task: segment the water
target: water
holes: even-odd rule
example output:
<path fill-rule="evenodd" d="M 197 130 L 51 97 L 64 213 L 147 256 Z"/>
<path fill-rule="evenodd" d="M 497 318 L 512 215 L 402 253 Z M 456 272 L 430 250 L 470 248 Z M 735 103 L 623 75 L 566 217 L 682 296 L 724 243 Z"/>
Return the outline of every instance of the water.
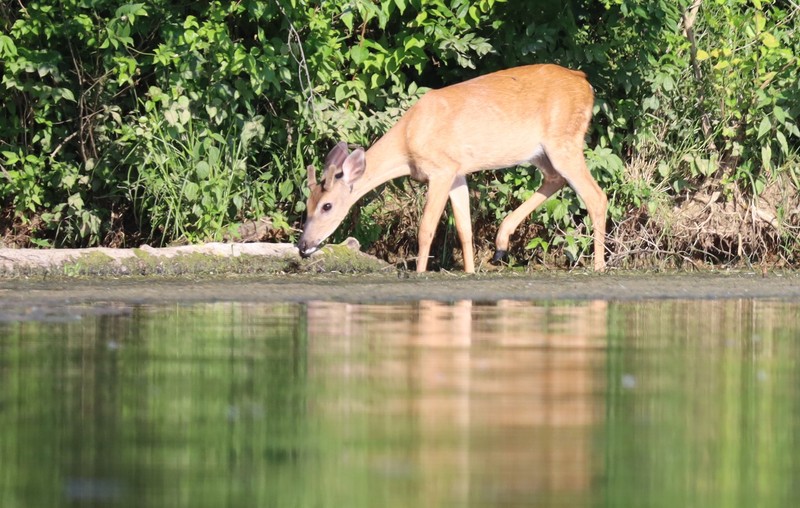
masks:
<path fill-rule="evenodd" d="M 800 301 L 737 300 L 444 303 L 425 301 L 404 304 L 286 303 L 226 303 L 152 306 L 127 304 L 25 309 L 0 315 L 0 505 L 4 508 L 64 506 L 207 507 L 672 506 L 790 506 L 800 491 L 800 368 Z"/>

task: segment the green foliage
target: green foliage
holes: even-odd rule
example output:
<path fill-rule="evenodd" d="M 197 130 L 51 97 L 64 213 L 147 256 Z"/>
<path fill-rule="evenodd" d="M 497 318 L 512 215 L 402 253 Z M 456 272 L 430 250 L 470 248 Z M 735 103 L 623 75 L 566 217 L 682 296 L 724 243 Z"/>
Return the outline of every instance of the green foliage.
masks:
<path fill-rule="evenodd" d="M 780 0 L 620 0 L 553 2 L 521 0 L 328 0 L 311 4 L 294 0 L 182 3 L 165 0 L 122 4 L 105 0 L 44 0 L 23 4 L 0 0 L 0 202 L 3 227 L 38 245 L 85 245 L 208 240 L 234 221 L 267 215 L 290 237 L 302 217 L 305 165 L 319 162 L 336 140 L 370 145 L 425 91 L 497 69 L 526 63 L 553 62 L 585 71 L 596 90 L 596 106 L 587 151 L 589 167 L 609 196 L 612 225 L 636 209 L 649 209 L 701 189 L 718 188 L 725 196 L 758 195 L 795 159 L 800 139 L 798 72 L 800 7 Z M 548 234 L 530 241 L 528 248 L 560 249 L 575 261 L 588 249 L 583 206 L 570 190 L 549 201 L 535 218 Z M 495 223 L 539 186 L 541 178 L 537 171 L 521 168 L 502 173 L 473 175 L 470 183 L 480 205 L 472 213 L 477 224 Z M 343 235 L 354 232 L 368 243 L 389 234 L 375 217 L 376 205 L 369 206 Z M 632 174 L 631 167 L 646 167 L 648 172 Z M 405 200 L 399 186 L 388 190 Z"/>
<path fill-rule="evenodd" d="M 794 35 L 799 11 L 788 12 L 788 7 L 777 1 L 764 1 L 746 2 L 740 1 L 715 4 L 709 17 L 708 32 L 714 42 L 698 51 L 697 60 L 703 63 L 705 73 L 709 76 L 703 84 L 708 88 L 704 108 L 711 109 L 720 103 L 719 114 L 713 120 L 716 140 L 723 158 L 746 161 L 742 169 L 759 177 L 761 172 L 769 172 L 791 155 L 790 137 L 795 147 L 800 136 L 797 119 L 799 111 L 797 44 Z M 763 183 L 755 187 L 756 193 L 763 189 Z"/>
<path fill-rule="evenodd" d="M 190 102 L 186 96 L 181 96 L 175 102 L 167 100 L 164 109 L 154 108 L 144 117 L 140 118 L 136 131 L 137 142 L 128 160 L 132 161 L 128 187 L 136 216 L 143 229 L 149 229 L 148 239 L 182 238 L 192 242 L 217 237 L 226 224 L 245 218 L 248 213 L 264 214 L 257 191 L 258 187 L 251 181 L 247 168 L 247 152 L 251 144 L 264 138 L 264 129 L 258 118 L 246 122 L 239 131 L 226 136 L 216 133 L 200 122 L 193 121 L 190 112 Z M 162 91 L 152 88 L 150 97 L 159 104 Z"/>

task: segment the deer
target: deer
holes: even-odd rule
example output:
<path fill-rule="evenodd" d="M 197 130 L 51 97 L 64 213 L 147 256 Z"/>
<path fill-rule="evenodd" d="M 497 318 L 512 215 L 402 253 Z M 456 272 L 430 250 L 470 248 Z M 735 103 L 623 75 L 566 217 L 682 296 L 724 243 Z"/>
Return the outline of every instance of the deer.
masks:
<path fill-rule="evenodd" d="M 475 266 L 467 175 L 474 172 L 503 169 L 526 163 L 534 164 L 544 175 L 540 188 L 502 221 L 496 236 L 493 264 L 500 263 L 507 256 L 510 237 L 522 221 L 565 184 L 569 184 L 583 201 L 593 228 L 594 271 L 605 271 L 605 237 L 607 197 L 587 168 L 583 148 L 594 105 L 594 93 L 585 73 L 552 64 L 535 64 L 511 68 L 487 74 L 456 84 L 428 91 L 381 137 L 367 150 L 359 146 L 351 151 L 346 142 L 338 142 L 327 156 L 319 183 L 314 165 L 307 166 L 308 195 L 305 224 L 297 245 L 301 257 L 309 257 L 335 231 L 358 200 L 368 192 L 393 179 L 407 176 L 427 184 L 427 196 L 417 233 L 418 243 L 416 272 L 426 272 L 435 231 L 449 199 L 462 251 L 464 272 L 474 274 Z"/>

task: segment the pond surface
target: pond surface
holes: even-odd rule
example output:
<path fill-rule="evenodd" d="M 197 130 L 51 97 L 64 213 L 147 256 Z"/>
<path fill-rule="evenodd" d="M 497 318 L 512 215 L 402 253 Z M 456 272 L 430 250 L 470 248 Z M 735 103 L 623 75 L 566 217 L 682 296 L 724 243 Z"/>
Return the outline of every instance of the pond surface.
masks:
<path fill-rule="evenodd" d="M 727 299 L 715 300 L 420 302 L 392 304 L 236 302 L 169 304 L 106 303 L 19 309 L 0 314 L 0 505 L 4 508 L 65 506 L 214 507 L 664 506 L 784 507 L 793 504 L 800 491 L 800 301 Z"/>

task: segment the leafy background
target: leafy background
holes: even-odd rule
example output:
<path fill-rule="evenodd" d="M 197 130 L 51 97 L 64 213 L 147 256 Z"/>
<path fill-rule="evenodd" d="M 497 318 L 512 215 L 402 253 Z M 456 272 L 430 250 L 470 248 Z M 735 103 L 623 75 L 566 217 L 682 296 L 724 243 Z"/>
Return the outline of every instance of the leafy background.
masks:
<path fill-rule="evenodd" d="M 797 264 L 800 226 L 798 150 L 800 113 L 798 3 L 788 0 L 574 0 L 566 2 L 519 0 L 390 0 L 183 2 L 164 0 L 125 4 L 104 0 L 1 0 L 0 5 L 0 227 L 7 246 L 128 246 L 220 240 L 250 221 L 268 219 L 270 226 L 258 239 L 291 242 L 303 220 L 305 165 L 319 162 L 338 139 L 369 146 L 425 91 L 508 66 L 550 61 L 586 71 L 596 91 L 595 115 L 585 150 L 591 170 L 610 198 L 608 259 L 612 266 L 756 263 Z M 397 262 L 413 256 L 424 186 L 399 180 L 368 196 L 336 236 L 355 235 L 374 253 Z M 581 203 L 569 188 L 547 202 L 514 237 L 513 261 L 560 266 L 584 263 L 590 242 Z M 499 219 L 534 191 L 542 178 L 536 171 L 523 167 L 471 176 L 478 257 L 489 255 Z M 434 250 L 436 264 L 447 269 L 460 263 L 452 224 L 444 217 Z"/>

